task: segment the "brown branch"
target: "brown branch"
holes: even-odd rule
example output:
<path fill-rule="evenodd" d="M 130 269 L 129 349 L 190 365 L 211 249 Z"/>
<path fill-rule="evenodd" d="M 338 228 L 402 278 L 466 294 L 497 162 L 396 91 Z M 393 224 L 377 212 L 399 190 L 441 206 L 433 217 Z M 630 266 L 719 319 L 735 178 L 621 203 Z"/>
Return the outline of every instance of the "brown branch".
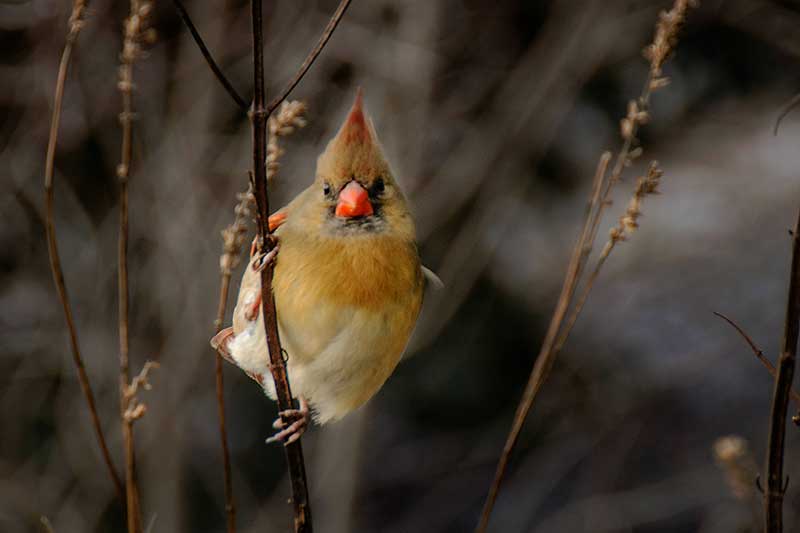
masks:
<path fill-rule="evenodd" d="M 78 378 L 89 412 L 93 428 L 106 466 L 120 501 L 124 501 L 124 491 L 122 481 L 112 461 L 97 412 L 94 396 L 83 361 L 63 273 L 58 250 L 54 220 L 54 191 L 53 186 L 54 164 L 65 82 L 72 55 L 73 48 L 84 22 L 86 2 L 82 0 L 74 0 L 69 23 L 69 29 L 59 66 L 55 91 L 53 110 L 49 134 L 45 166 L 44 188 L 45 192 L 45 224 L 51 270 L 59 300 L 61 304 L 69 333 L 72 357 L 78 374 Z"/>
<path fill-rule="evenodd" d="M 337 8 L 331 17 L 316 45 L 309 53 L 299 69 L 278 96 L 272 99 L 266 108 L 266 114 L 269 116 L 288 96 L 291 92 L 301 80 L 319 55 L 332 35 L 350 4 L 352 0 L 341 0 Z"/>
<path fill-rule="evenodd" d="M 772 377 L 776 378 L 776 369 L 772 363 L 757 346 L 752 339 L 737 323 L 727 316 L 721 313 L 715 311 L 712 313 L 724 320 L 735 329 L 750 347 L 756 357 L 764 366 Z M 797 406 L 798 410 L 800 410 L 800 394 L 793 387 L 790 392 L 791 397 Z"/>
<path fill-rule="evenodd" d="M 129 220 L 128 205 L 128 186 L 132 156 L 133 88 L 133 66 L 141 51 L 141 43 L 154 37 L 152 30 L 145 30 L 146 22 L 152 8 L 151 4 L 137 0 L 130 0 L 130 13 L 124 22 L 124 34 L 119 71 L 118 88 L 122 97 L 122 111 L 119 118 L 122 129 L 121 161 L 117 168 L 117 175 L 120 186 L 120 207 L 118 253 L 119 340 L 120 348 L 119 356 L 120 372 L 119 379 L 120 413 L 124 446 L 127 519 L 128 533 L 140 533 L 142 529 L 136 469 L 133 423 L 144 413 L 144 406 L 138 407 L 130 390 L 129 335 L 129 296 L 127 255 L 128 251 Z"/>
<path fill-rule="evenodd" d="M 551 355 L 558 331 L 565 316 L 579 279 L 579 267 L 589 243 L 588 239 L 591 231 L 592 216 L 598 208 L 599 195 L 609 159 L 609 154 L 605 152 L 599 161 L 587 210 L 585 214 L 583 228 L 573 248 L 572 254 L 560 295 L 538 357 L 514 417 L 513 422 L 497 467 L 494 479 L 485 502 L 476 531 L 481 532 L 486 530 L 512 451 L 517 441 L 526 417 L 554 359 Z"/>
<path fill-rule="evenodd" d="M 180 0 L 173 0 L 173 3 L 181 19 L 189 31 L 212 72 L 225 90 L 241 110 L 246 112 L 249 107 L 247 103 L 238 93 L 217 64 L 192 21 L 187 11 Z"/>
<path fill-rule="evenodd" d="M 258 212 L 258 249 L 260 253 L 268 253 L 274 246 L 274 241 L 271 237 L 268 226 L 269 202 L 268 198 L 266 169 L 267 151 L 267 120 L 269 115 L 265 107 L 265 91 L 264 84 L 262 0 L 251 0 L 253 33 L 254 87 L 254 100 L 251 114 L 253 145 L 253 175 L 255 196 Z M 273 265 L 270 261 L 261 271 L 261 285 L 262 309 L 270 366 L 275 385 L 279 413 L 294 407 L 278 332 L 275 304 L 272 291 Z M 311 510 L 308 497 L 308 490 L 301 441 L 300 439 L 284 447 L 288 464 L 294 512 L 294 532 L 310 533 L 312 529 Z"/>
<path fill-rule="evenodd" d="M 781 533 L 783 528 L 782 507 L 785 488 L 783 477 L 783 467 L 785 436 L 785 424 L 794 371 L 798 339 L 800 332 L 800 211 L 798 211 L 798 217 L 794 227 L 790 276 L 784 328 L 774 387 L 769 428 L 768 448 L 766 466 L 767 482 L 764 494 L 765 528 L 766 533 Z"/>
<path fill-rule="evenodd" d="M 562 327 L 577 287 L 584 262 L 595 239 L 603 212 L 610 203 L 610 193 L 615 184 L 620 181 L 623 171 L 642 151 L 635 147 L 638 128 L 649 120 L 649 102 L 651 93 L 665 86 L 669 82 L 662 74 L 662 67 L 677 42 L 677 35 L 684 22 L 688 9 L 694 4 L 693 0 L 675 0 L 672 10 L 660 12 L 653 41 L 643 52 L 650 63 L 650 69 L 640 97 L 629 103 L 627 114 L 620 126 L 623 143 L 609 177 L 605 179 L 608 156 L 602 156 L 595 177 L 590 208 L 586 213 L 583 229 L 573 250 L 559 297 L 546 334 L 522 397 L 519 403 L 475 532 L 481 533 L 486 530 L 511 455 L 533 403 L 547 378 L 555 360 L 580 313 L 602 265 L 616 242 L 622 239 L 624 235 L 612 232 L 610 240 L 600 257 L 565 328 Z M 620 222 L 631 229 L 636 227 L 635 217 L 630 221 L 630 207 Z M 599 189 L 604 192 L 597 197 Z M 637 191 L 642 182 L 637 183 Z M 634 200 L 638 197 L 635 191 Z"/>
<path fill-rule="evenodd" d="M 784 118 L 795 108 L 800 104 L 800 94 L 796 94 L 786 103 L 781 111 L 778 116 L 775 122 L 773 131 L 773 135 L 777 136 L 778 134 L 779 128 Z"/>

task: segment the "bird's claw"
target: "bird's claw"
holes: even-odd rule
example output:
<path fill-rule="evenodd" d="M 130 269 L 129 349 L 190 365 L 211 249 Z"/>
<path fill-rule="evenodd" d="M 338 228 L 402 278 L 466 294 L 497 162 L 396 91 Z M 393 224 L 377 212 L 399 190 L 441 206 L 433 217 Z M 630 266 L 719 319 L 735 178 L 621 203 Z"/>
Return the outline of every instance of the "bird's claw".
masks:
<path fill-rule="evenodd" d="M 285 410 L 279 413 L 280 416 L 273 422 L 273 428 L 280 430 L 276 434 L 266 439 L 266 443 L 281 442 L 286 446 L 298 440 L 305 431 L 308 426 L 309 420 L 309 408 L 304 396 L 299 396 L 299 409 L 291 409 Z M 296 419 L 290 423 L 284 422 L 283 418 L 290 419 Z"/>
<path fill-rule="evenodd" d="M 255 248 L 256 244 L 254 240 L 251 256 L 253 259 L 251 262 L 251 266 L 255 272 L 260 272 L 268 266 L 274 265 L 279 249 L 279 243 L 276 239 L 274 245 L 270 251 L 266 253 L 256 253 Z"/>

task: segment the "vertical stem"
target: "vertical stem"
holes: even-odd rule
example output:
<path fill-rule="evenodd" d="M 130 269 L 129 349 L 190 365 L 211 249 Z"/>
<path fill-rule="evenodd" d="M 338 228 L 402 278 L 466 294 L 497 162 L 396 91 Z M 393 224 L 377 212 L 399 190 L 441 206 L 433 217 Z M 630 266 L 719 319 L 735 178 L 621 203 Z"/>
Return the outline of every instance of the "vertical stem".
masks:
<path fill-rule="evenodd" d="M 793 232 L 793 243 L 790 276 L 784 330 L 775 381 L 771 410 L 767 458 L 766 462 L 767 486 L 764 495 L 765 521 L 765 532 L 770 533 L 781 533 L 783 529 L 782 518 L 782 506 L 785 486 L 783 480 L 783 461 L 786 419 L 791 391 L 800 327 L 800 210 Z"/>
<path fill-rule="evenodd" d="M 139 498 L 137 482 L 133 425 L 134 420 L 131 411 L 129 348 L 129 313 L 128 254 L 129 221 L 128 202 L 128 186 L 132 159 L 133 83 L 133 65 L 138 52 L 138 41 L 143 21 L 143 17 L 146 12 L 138 0 L 130 0 L 130 12 L 124 23 L 124 34 L 118 85 L 122 98 L 122 111 L 119 118 L 122 129 L 121 159 L 116 171 L 120 186 L 120 211 L 118 240 L 119 362 L 120 367 L 119 380 L 120 410 L 125 461 L 125 478 L 128 533 L 140 533 L 142 529 L 139 505 Z"/>
<path fill-rule="evenodd" d="M 236 515 L 233 494 L 230 458 L 226 427 L 223 372 L 221 355 L 217 354 L 215 360 L 216 391 L 219 422 L 219 428 L 223 457 L 224 485 L 225 499 L 226 503 L 225 508 L 228 533 L 236 533 Z M 216 334 L 221 330 L 226 308 L 231 276 L 230 272 L 222 272 L 220 292 L 217 314 L 214 323 Z"/>
<path fill-rule="evenodd" d="M 267 133 L 266 129 L 268 114 L 265 107 L 263 55 L 262 0 L 251 0 L 253 33 L 254 87 L 254 101 L 250 116 L 252 124 L 253 150 L 253 173 L 255 197 L 258 210 L 258 242 L 261 253 L 270 251 L 275 244 L 270 236 L 267 222 L 269 211 L 266 170 L 267 142 Z M 278 399 L 278 408 L 280 412 L 293 408 L 293 402 L 278 332 L 275 304 L 272 290 L 273 266 L 270 264 L 261 270 L 262 309 L 271 369 Z M 309 503 L 306 476 L 301 442 L 299 440 L 284 447 L 288 464 L 294 512 L 294 530 L 298 533 L 308 533 L 312 531 L 311 511 Z"/>
<path fill-rule="evenodd" d="M 51 270 L 69 333 L 72 358 L 78 374 L 78 378 L 89 412 L 92 424 L 103 458 L 119 499 L 124 502 L 124 491 L 122 482 L 111 458 L 97 412 L 94 396 L 84 365 L 62 269 L 58 250 L 54 220 L 54 192 L 53 187 L 54 163 L 63 98 L 63 94 L 67 73 L 71 60 L 73 46 L 84 23 L 83 16 L 87 2 L 75 0 L 69 22 L 69 31 L 60 61 L 55 90 L 54 102 L 46 156 L 44 185 L 45 195 L 45 224 Z"/>

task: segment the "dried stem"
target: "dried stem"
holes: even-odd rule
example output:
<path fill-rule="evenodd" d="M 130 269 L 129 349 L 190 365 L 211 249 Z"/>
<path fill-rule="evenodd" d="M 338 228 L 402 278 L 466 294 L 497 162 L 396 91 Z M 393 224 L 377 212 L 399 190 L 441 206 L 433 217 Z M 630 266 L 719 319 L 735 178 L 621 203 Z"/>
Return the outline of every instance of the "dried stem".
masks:
<path fill-rule="evenodd" d="M 222 231 L 223 245 L 223 253 L 220 258 L 220 273 L 221 277 L 219 299 L 217 313 L 214 323 L 216 333 L 221 331 L 226 311 L 231 275 L 240 262 L 242 249 L 246 240 L 247 226 L 247 219 L 252 216 L 251 209 L 254 202 L 253 192 L 249 189 L 244 193 L 237 194 L 238 203 L 235 209 L 235 217 L 233 223 Z M 225 416 L 223 372 L 221 356 L 217 353 L 215 360 L 216 389 L 219 421 L 219 427 L 223 456 L 224 486 L 226 502 L 225 508 L 226 512 L 228 533 L 234 533 L 236 529 L 236 513 L 233 495 L 230 457 L 228 445 Z"/>
<path fill-rule="evenodd" d="M 599 194 L 603 178 L 611 155 L 605 152 L 601 157 L 596 172 L 589 203 L 585 214 L 583 228 L 574 246 L 560 295 L 538 357 L 522 398 L 517 408 L 510 431 L 498 464 L 494 479 L 486 499 L 476 531 L 481 532 L 486 530 L 512 450 L 515 445 L 534 398 L 544 381 L 544 377 L 554 359 L 548 355 L 552 350 L 558 331 L 567 311 L 579 279 L 579 268 L 588 246 L 593 212 L 598 209 Z"/>
<path fill-rule="evenodd" d="M 270 102 L 266 107 L 267 115 L 270 115 L 288 96 L 304 76 L 323 49 L 332 35 L 350 4 L 352 0 L 341 0 L 314 48 L 309 53 L 293 77 L 287 84 L 283 90 L 274 98 Z"/>
<path fill-rule="evenodd" d="M 269 212 L 266 169 L 267 151 L 267 119 L 269 115 L 265 107 L 264 69 L 263 64 L 263 33 L 262 4 L 261 0 L 251 0 L 253 33 L 254 85 L 254 100 L 251 115 L 253 135 L 253 174 L 255 197 L 258 210 L 258 249 L 260 253 L 268 253 L 274 246 L 274 241 L 270 235 L 267 221 Z M 262 307 L 270 366 L 276 389 L 279 413 L 294 407 L 283 354 L 279 339 L 274 298 L 272 292 L 273 264 L 269 263 L 261 271 L 261 285 Z M 294 513 L 294 532 L 312 532 L 311 513 L 301 441 L 300 439 L 284 447 L 288 463 Z"/>
<path fill-rule="evenodd" d="M 713 313 L 724 320 L 736 330 L 748 344 L 756 357 L 764 366 L 772 377 L 776 378 L 776 369 L 772 363 L 757 346 L 752 339 L 737 323 L 727 316 L 721 313 L 714 311 Z M 800 394 L 792 387 L 790 394 L 800 412 Z M 795 415 L 794 422 L 800 424 L 800 415 Z"/>
<path fill-rule="evenodd" d="M 123 47 L 120 57 L 118 88 L 122 97 L 122 111 L 119 118 L 122 129 L 121 161 L 117 168 L 117 175 L 120 186 L 120 206 L 118 260 L 120 371 L 119 381 L 120 413 L 124 446 L 127 516 L 128 533 L 140 533 L 142 529 L 136 471 L 133 426 L 134 421 L 144 414 L 144 404 L 137 405 L 131 390 L 133 386 L 130 381 L 129 344 L 129 297 L 127 256 L 128 248 L 128 185 L 132 156 L 133 88 L 133 66 L 141 51 L 141 43 L 154 39 L 154 31 L 145 29 L 147 19 L 152 9 L 151 4 L 137 0 L 131 0 L 129 14 L 124 23 Z"/>
<path fill-rule="evenodd" d="M 267 116 L 271 114 L 288 96 L 305 75 L 325 46 L 332 35 L 350 4 L 352 0 L 341 0 L 314 48 L 309 53 L 292 78 L 278 95 L 266 107 Z M 180 0 L 172 0 L 180 16 L 196 43 L 208 65 L 217 79 L 239 108 L 246 111 L 249 106 L 238 93 L 217 64 L 192 21 L 187 11 Z"/>
<path fill-rule="evenodd" d="M 778 116 L 775 122 L 773 130 L 773 135 L 777 136 L 779 131 L 780 126 L 785 117 L 789 115 L 800 103 L 800 94 L 796 94 L 785 104 Z"/>
<path fill-rule="evenodd" d="M 219 82 L 241 110 L 246 112 L 249 107 L 247 103 L 238 93 L 217 64 L 192 21 L 187 11 L 180 0 L 172 0 L 175 6 L 181 19 L 186 26 L 201 52 L 209 67 Z"/>
<path fill-rule="evenodd" d="M 764 494 L 765 528 L 766 533 L 781 533 L 783 529 L 782 506 L 785 489 L 783 478 L 783 461 L 785 438 L 785 425 L 789 398 L 791 393 L 798 339 L 800 332 L 800 211 L 798 211 L 798 217 L 794 227 L 790 276 L 784 328 L 774 387 L 769 428 L 768 448 L 766 464 L 767 484 Z"/>
<path fill-rule="evenodd" d="M 237 194 L 238 203 L 235 209 L 235 217 L 233 223 L 222 231 L 223 245 L 223 253 L 220 258 L 220 289 L 217 313 L 214 323 L 215 333 L 221 331 L 226 312 L 231 276 L 240 261 L 242 249 L 246 239 L 247 225 L 247 219 L 251 217 L 251 207 L 254 201 L 252 192 L 249 188 L 245 193 Z M 233 493 L 230 459 L 227 436 L 225 415 L 223 369 L 221 356 L 217 353 L 215 360 L 216 391 L 219 421 L 219 427 L 223 456 L 224 487 L 226 502 L 227 533 L 234 533 L 236 529 L 236 514 Z"/>
<path fill-rule="evenodd" d="M 117 494 L 121 502 L 125 500 L 123 484 L 111 458 L 97 412 L 94 396 L 83 361 L 63 273 L 58 250 L 54 220 L 54 191 L 53 187 L 54 163 L 63 98 L 64 87 L 74 45 L 83 26 L 86 2 L 82 0 L 74 0 L 69 23 L 69 29 L 59 65 L 46 158 L 44 183 L 45 197 L 45 224 L 51 270 L 57 292 L 64 314 L 69 333 L 72 356 L 78 375 L 78 379 L 88 408 L 92 424 L 103 458 Z"/>
<path fill-rule="evenodd" d="M 647 195 L 657 194 L 657 189 L 662 173 L 656 161 L 650 163 L 647 175 L 639 178 L 625 214 L 619 220 L 618 225 L 612 228 L 609 233 L 609 238 L 599 256 L 578 298 L 571 314 L 563 328 L 554 348 L 555 353 L 560 352 L 568 337 L 583 308 L 604 264 L 617 243 L 624 241 L 638 228 L 638 219 L 641 215 L 641 203 Z"/>
<path fill-rule="evenodd" d="M 559 298 L 539 353 L 517 409 L 498 464 L 476 531 L 481 533 L 486 530 L 511 454 L 535 399 L 547 378 L 555 360 L 582 308 L 600 269 L 614 246 L 625 234 L 612 235 L 587 282 L 578 303 L 574 308 L 566 327 L 562 328 L 591 247 L 595 240 L 603 212 L 610 203 L 610 192 L 621 179 L 624 169 L 641 154 L 636 137 L 639 126 L 647 122 L 649 118 L 649 101 L 652 92 L 666 86 L 668 79 L 662 76 L 662 65 L 676 44 L 678 33 L 685 20 L 688 9 L 695 3 L 691 0 L 676 0 L 671 10 L 660 13 L 653 41 L 643 52 L 651 64 L 640 98 L 629 103 L 627 115 L 621 122 L 621 135 L 623 143 L 610 174 L 607 178 L 605 173 L 610 158 L 605 154 L 601 157 L 595 177 L 590 203 L 586 215 L 583 228 L 573 250 Z M 639 181 L 628 209 L 620 222 L 624 230 L 634 230 L 639 204 L 649 186 L 649 174 Z M 631 217 L 635 206 L 636 216 Z M 657 167 L 651 167 L 652 172 L 657 171 Z"/>

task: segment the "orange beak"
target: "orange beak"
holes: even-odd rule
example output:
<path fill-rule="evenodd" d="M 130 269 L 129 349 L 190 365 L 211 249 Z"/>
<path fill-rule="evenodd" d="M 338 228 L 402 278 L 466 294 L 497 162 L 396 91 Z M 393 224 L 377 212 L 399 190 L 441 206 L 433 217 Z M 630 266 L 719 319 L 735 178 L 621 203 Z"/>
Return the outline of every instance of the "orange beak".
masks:
<path fill-rule="evenodd" d="M 339 195 L 339 199 L 336 208 L 335 213 L 337 217 L 350 218 L 361 216 L 368 216 L 373 214 L 373 208 L 369 200 L 367 191 L 356 181 L 352 180 L 343 188 Z"/>

